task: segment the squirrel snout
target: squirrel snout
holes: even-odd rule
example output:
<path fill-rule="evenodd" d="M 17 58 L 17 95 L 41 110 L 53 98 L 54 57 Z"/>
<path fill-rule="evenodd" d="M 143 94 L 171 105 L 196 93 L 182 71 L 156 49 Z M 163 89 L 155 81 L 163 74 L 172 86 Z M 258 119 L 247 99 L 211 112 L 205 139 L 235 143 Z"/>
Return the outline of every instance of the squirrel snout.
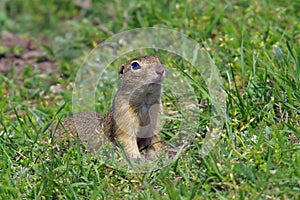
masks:
<path fill-rule="evenodd" d="M 156 68 L 156 70 L 155 70 L 158 75 L 163 75 L 164 73 L 164 69 L 162 65 L 157 65 Z"/>

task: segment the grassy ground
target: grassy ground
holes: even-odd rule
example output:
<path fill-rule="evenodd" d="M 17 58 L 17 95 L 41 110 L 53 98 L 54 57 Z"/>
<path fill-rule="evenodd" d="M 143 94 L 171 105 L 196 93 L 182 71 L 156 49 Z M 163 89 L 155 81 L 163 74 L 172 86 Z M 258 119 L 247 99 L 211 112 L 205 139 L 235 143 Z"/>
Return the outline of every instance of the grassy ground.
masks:
<path fill-rule="evenodd" d="M 146 2 L 132 1 L 94 1 L 90 8 L 67 1 L 12 0 L 0 2 L 0 26 L 2 33 L 2 39 L 0 45 L 0 169 L 0 199 L 169 199 L 300 199 L 300 97 L 300 2 L 292 0 L 282 1 L 195 1 L 150 1 Z M 200 158 L 201 140 L 198 135 L 185 153 L 172 163 L 160 169 L 140 174 L 127 173 L 109 168 L 85 151 L 75 147 L 74 151 L 67 151 L 63 157 L 57 154 L 55 148 L 46 142 L 50 136 L 49 125 L 56 117 L 70 114 L 72 110 L 71 99 L 72 86 L 78 67 L 90 50 L 100 42 L 112 35 L 121 31 L 145 26 L 165 27 L 181 31 L 205 46 L 214 60 L 220 71 L 227 95 L 227 111 L 230 119 L 224 128 L 221 139 L 210 154 Z M 105 101 L 97 102 L 99 112 L 104 113 L 111 102 L 109 98 Z M 200 130 L 205 130 L 207 122 L 199 121 Z M 193 75 L 194 81 L 200 83 L 200 77 Z M 165 59 L 166 65 L 173 63 L 172 59 Z M 209 112 L 203 112 L 203 118 L 209 118 Z M 176 129 L 176 125 L 168 124 L 168 129 Z M 34 56 L 30 57 L 27 53 L 35 51 Z"/>

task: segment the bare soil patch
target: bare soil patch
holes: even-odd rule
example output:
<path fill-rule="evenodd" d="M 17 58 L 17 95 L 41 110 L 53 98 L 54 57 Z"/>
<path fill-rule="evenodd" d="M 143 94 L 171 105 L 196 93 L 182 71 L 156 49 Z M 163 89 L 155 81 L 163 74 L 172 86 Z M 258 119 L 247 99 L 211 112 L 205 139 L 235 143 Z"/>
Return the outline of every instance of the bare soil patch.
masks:
<path fill-rule="evenodd" d="M 2 51 L 0 51 L 0 73 L 1 73 L 10 78 L 13 74 L 17 74 L 17 84 L 22 84 L 22 81 L 19 80 L 20 75 L 22 75 L 26 66 L 31 68 L 31 70 L 36 70 L 44 74 L 53 75 L 58 74 L 59 64 L 47 57 L 45 53 L 39 47 L 39 46 L 35 44 L 31 38 L 27 37 L 28 38 L 23 38 L 16 34 L 6 31 L 1 31 L 0 46 L 2 46 Z"/>

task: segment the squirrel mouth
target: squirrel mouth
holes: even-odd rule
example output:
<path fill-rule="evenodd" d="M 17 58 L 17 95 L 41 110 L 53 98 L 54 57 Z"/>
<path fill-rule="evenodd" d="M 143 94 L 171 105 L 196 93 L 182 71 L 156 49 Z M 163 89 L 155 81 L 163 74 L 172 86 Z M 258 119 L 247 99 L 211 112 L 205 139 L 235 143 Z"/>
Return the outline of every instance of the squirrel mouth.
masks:
<path fill-rule="evenodd" d="M 164 77 L 160 76 L 161 77 L 158 77 L 151 81 L 150 84 L 161 84 L 163 81 Z"/>
<path fill-rule="evenodd" d="M 165 73 L 164 73 L 160 75 L 156 75 L 158 76 L 154 78 L 151 82 L 151 83 L 156 84 L 161 84 L 163 82 L 165 75 Z"/>

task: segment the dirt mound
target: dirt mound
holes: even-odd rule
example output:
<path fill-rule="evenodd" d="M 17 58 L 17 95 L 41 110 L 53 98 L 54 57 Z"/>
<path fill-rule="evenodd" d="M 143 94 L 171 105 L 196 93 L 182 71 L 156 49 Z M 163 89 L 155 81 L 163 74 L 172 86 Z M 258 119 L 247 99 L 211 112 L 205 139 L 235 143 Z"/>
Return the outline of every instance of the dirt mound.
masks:
<path fill-rule="evenodd" d="M 41 73 L 50 74 L 55 74 L 58 69 L 58 64 L 47 57 L 41 50 L 37 45 L 35 45 L 31 38 L 22 38 L 18 35 L 7 31 L 1 31 L 0 48 L 0 73 L 1 73 L 8 77 L 11 77 L 13 73 L 17 75 L 17 79 L 23 72 L 25 66 L 29 67 L 33 70 L 37 70 Z"/>

